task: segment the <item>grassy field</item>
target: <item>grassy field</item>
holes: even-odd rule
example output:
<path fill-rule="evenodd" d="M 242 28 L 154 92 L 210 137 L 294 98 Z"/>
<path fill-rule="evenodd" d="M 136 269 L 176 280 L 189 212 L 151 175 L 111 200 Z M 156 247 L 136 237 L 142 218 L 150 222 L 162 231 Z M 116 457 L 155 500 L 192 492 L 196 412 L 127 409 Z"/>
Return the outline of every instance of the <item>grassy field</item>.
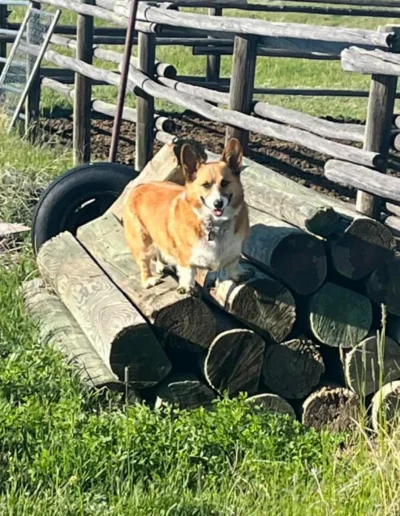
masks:
<path fill-rule="evenodd" d="M 369 77 L 342 72 L 340 62 L 291 59 L 283 59 L 258 57 L 255 82 L 257 86 L 296 88 L 369 89 Z M 354 98 L 315 98 L 305 97 L 263 96 L 264 100 L 319 116 L 347 117 L 365 120 L 367 100 Z M 275 21 L 305 23 L 320 25 L 375 29 L 380 25 L 400 23 L 400 19 L 387 19 L 368 17 L 314 15 L 287 13 L 260 13 L 225 10 L 227 16 L 243 16 Z M 191 49 L 180 47 L 158 47 L 156 59 L 176 65 L 179 74 L 204 76 L 207 59 L 203 56 L 193 56 Z M 94 94 L 97 98 L 107 101 L 115 101 L 117 95 L 115 87 L 95 87 Z M 60 98 L 50 91 L 44 92 L 43 101 L 45 106 L 68 105 L 69 101 L 64 98 Z M 221 77 L 230 77 L 232 59 L 224 56 L 221 65 Z M 75 14 L 64 11 L 60 23 L 73 24 L 75 20 Z M 111 69 L 115 68 L 114 65 L 96 60 L 96 65 Z M 158 107 L 164 109 L 176 109 L 160 101 Z M 127 103 L 134 106 L 135 101 L 132 94 Z M 97 25 L 110 25 L 100 20 L 96 20 Z M 20 12 L 16 11 L 13 18 L 20 18 Z M 62 52 L 66 53 L 65 49 L 58 49 Z"/>
<path fill-rule="evenodd" d="M 22 281 L 36 274 L 28 238 L 0 256 L 0 515 L 59 516 L 74 515 L 246 516 L 363 515 L 395 516 L 400 513 L 399 465 L 399 430 L 377 436 L 369 435 L 360 421 L 359 430 L 351 435 L 330 435 L 305 429 L 299 424 L 285 418 L 252 412 L 244 400 L 224 400 L 210 413 L 199 410 L 189 413 L 169 409 L 153 412 L 143 406 L 127 407 L 116 397 L 101 398 L 86 390 L 58 354 L 39 344 L 38 329 L 24 312 L 19 289 Z M 55 177 L 72 166 L 70 152 L 53 142 L 33 147 L 16 134 L 8 135 L 0 118 L 0 220 L 30 224 L 32 209 L 40 191 Z M 339 64 L 262 58 L 257 66 L 257 84 L 269 86 L 368 87 L 367 79 L 341 73 Z M 279 103 L 321 115 L 364 117 L 365 101 L 350 99 L 302 99 L 278 98 Z M 190 51 L 165 48 L 158 51 L 158 58 L 176 64 L 180 73 L 202 75 L 206 59 L 191 57 Z M 379 22 L 369 19 L 313 17 L 321 24 L 373 27 Z M 115 88 L 97 88 L 96 97 L 114 100 Z M 269 16 L 273 19 L 311 22 L 309 16 Z M 62 100 L 45 93 L 43 105 L 56 106 Z M 229 76 L 230 59 L 223 59 L 223 74 Z M 73 21 L 64 14 L 64 22 Z"/>

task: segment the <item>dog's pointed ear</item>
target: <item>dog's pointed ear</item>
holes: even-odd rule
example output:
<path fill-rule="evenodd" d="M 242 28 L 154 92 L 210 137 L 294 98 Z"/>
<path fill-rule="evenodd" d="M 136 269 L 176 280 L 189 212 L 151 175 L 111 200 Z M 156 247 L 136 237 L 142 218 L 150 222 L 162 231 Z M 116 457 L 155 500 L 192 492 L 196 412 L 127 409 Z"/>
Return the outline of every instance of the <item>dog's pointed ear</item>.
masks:
<path fill-rule="evenodd" d="M 235 138 L 231 138 L 227 143 L 224 150 L 221 160 L 228 165 L 231 170 L 234 174 L 239 175 L 242 169 L 243 150 L 239 140 Z"/>
<path fill-rule="evenodd" d="M 192 145 L 188 144 L 183 144 L 181 151 L 181 162 L 184 175 L 187 181 L 191 182 L 196 178 L 196 174 L 202 162 L 201 157 L 197 151 Z"/>

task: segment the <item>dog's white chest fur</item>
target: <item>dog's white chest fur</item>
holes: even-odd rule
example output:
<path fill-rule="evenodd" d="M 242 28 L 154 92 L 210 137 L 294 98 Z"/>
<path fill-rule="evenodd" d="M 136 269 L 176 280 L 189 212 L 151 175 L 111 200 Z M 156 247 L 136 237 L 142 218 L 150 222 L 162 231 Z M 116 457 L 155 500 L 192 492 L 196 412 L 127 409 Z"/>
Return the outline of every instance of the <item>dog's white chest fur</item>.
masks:
<path fill-rule="evenodd" d="M 207 231 L 205 236 L 201 238 L 197 244 L 193 249 L 192 256 L 192 265 L 201 268 L 207 269 L 212 271 L 216 271 L 224 267 L 241 254 L 242 246 L 242 237 L 238 235 L 234 232 L 234 224 L 232 220 L 227 226 L 215 227 L 211 231 Z"/>

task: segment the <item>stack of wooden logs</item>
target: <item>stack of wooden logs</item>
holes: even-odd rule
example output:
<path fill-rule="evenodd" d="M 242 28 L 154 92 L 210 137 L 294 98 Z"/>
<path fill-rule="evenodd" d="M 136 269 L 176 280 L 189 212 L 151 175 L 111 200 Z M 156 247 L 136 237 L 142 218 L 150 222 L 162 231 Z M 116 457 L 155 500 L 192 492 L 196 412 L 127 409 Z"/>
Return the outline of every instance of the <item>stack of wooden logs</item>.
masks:
<path fill-rule="evenodd" d="M 27 310 L 39 319 L 43 340 L 55 346 L 78 365 L 81 376 L 93 386 L 125 389 L 127 385 L 138 397 L 157 407 L 165 401 L 187 408 L 212 405 L 212 401 L 227 392 L 230 397 L 243 392 L 263 407 L 301 419 L 306 425 L 334 430 L 342 430 L 357 424 L 363 404 L 372 405 L 372 424 L 377 429 L 380 405 L 389 400 L 391 416 L 400 398 L 400 321 L 400 260 L 395 255 L 395 240 L 386 226 L 356 213 L 353 206 L 304 187 L 247 159 L 241 176 L 250 210 L 251 231 L 243 253 L 244 266 L 254 270 L 254 277 L 241 285 L 228 281 L 217 283 L 214 274 L 199 272 L 197 277 L 201 298 L 178 294 L 176 278 L 167 275 L 161 284 L 148 290 L 141 289 L 138 268 L 125 243 L 121 222 L 122 208 L 128 191 L 138 184 L 156 179 L 184 183 L 178 157 L 182 141 L 165 145 L 104 216 L 80 228 L 76 237 L 64 232 L 45 244 L 36 257 L 42 279 L 24 284 Z M 386 339 L 376 334 L 381 328 L 382 303 L 389 314 Z M 205 161 L 220 158 L 202 150 Z"/>

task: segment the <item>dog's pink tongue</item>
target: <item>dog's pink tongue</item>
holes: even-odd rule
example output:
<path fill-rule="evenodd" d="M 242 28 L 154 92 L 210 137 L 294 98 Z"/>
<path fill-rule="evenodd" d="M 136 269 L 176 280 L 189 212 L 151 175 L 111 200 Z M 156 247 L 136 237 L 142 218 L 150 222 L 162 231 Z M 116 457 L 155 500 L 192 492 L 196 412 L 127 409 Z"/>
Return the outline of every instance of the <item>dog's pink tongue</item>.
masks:
<path fill-rule="evenodd" d="M 218 217 L 219 217 L 224 213 L 220 210 L 214 210 L 214 214 Z"/>

